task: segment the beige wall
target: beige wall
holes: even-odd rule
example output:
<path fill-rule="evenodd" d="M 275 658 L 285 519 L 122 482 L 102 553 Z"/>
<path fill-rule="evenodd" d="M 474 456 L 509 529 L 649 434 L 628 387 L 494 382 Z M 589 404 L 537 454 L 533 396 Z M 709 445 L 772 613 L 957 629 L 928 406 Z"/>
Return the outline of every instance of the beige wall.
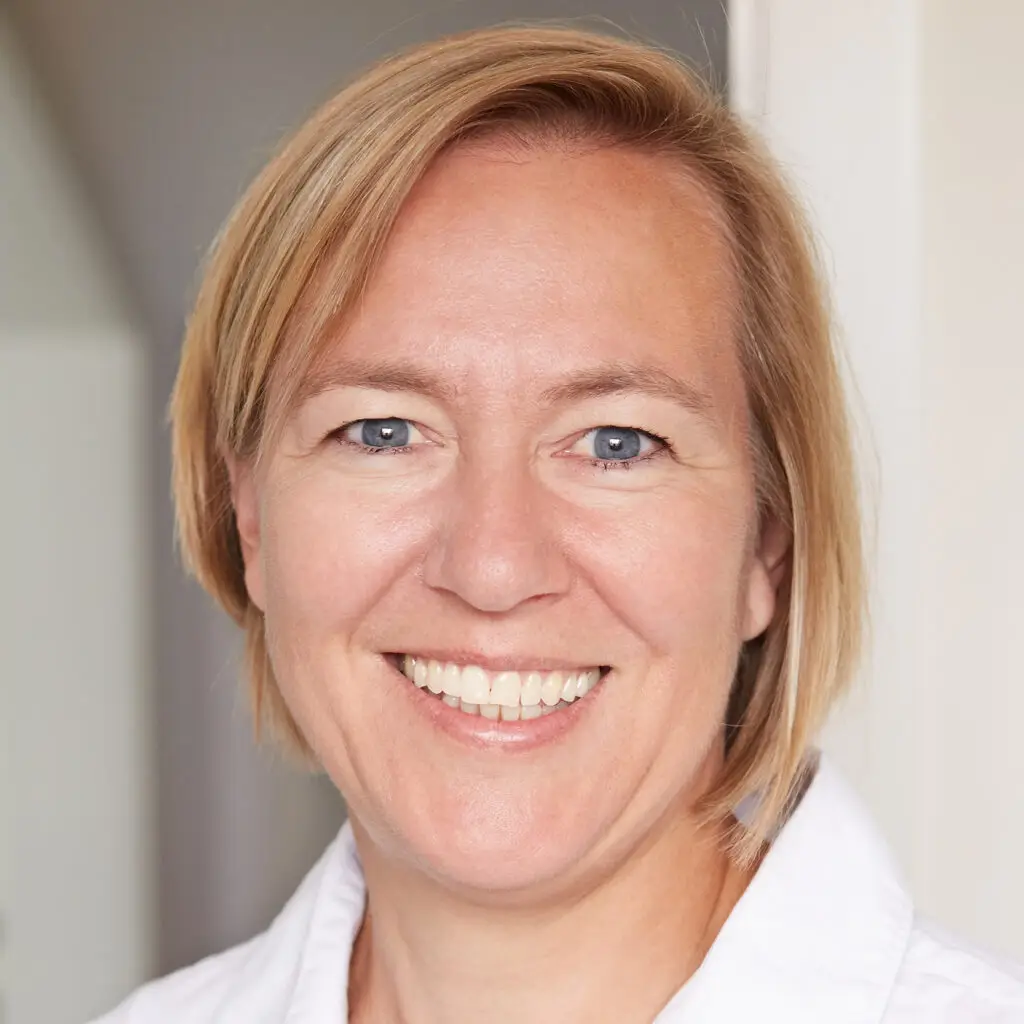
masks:
<path fill-rule="evenodd" d="M 922 5 L 922 113 L 924 386 L 927 397 L 927 486 L 922 621 L 926 699 L 933 704 L 934 775 L 930 825 L 937 840 L 923 880 L 928 898 L 966 929 L 1024 957 L 1024 660 L 1024 169 L 1024 5 L 1017 0 L 930 0 Z"/>
<path fill-rule="evenodd" d="M 1024 66 L 1018 51 L 1024 32 L 1024 5 L 1015 0 L 870 0 L 852 5 L 815 0 L 735 0 L 731 62 L 740 105 L 760 121 L 813 210 L 835 285 L 839 317 L 866 421 L 865 482 L 877 517 L 873 649 L 855 697 L 835 718 L 827 742 L 867 798 L 897 851 L 924 909 L 979 942 L 1024 959 L 1024 746 L 1017 737 L 1024 714 L 1024 675 L 1019 658 L 1024 602 L 1019 581 L 1024 573 L 1024 404 L 1019 396 L 1024 378 L 1024 201 Z"/>

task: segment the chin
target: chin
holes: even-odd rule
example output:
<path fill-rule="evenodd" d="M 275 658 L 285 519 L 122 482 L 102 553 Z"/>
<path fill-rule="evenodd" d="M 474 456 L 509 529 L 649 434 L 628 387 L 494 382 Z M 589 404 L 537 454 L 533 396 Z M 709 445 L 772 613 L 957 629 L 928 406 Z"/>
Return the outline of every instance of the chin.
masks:
<path fill-rule="evenodd" d="M 581 857 L 588 844 L 568 842 L 562 836 L 556 843 L 549 837 L 525 836 L 521 839 L 510 841 L 492 835 L 448 837 L 457 841 L 423 850 L 426 869 L 440 882 L 451 888 L 484 896 L 521 896 L 568 884 L 578 869 Z"/>
<path fill-rule="evenodd" d="M 408 819 L 408 827 L 395 830 L 408 858 L 427 873 L 449 887 L 481 893 L 514 895 L 553 885 L 571 878 L 604 832 L 603 823 L 593 813 L 581 817 L 580 809 L 594 810 L 594 801 L 550 793 L 525 799 L 521 791 L 509 800 L 481 785 L 471 793 L 451 794 Z"/>

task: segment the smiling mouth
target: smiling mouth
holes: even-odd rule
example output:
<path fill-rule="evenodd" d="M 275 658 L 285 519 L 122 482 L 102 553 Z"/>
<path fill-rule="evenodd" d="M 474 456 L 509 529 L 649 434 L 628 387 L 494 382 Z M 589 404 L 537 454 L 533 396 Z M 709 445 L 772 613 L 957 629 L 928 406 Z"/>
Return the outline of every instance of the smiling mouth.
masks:
<path fill-rule="evenodd" d="M 536 719 L 562 710 L 586 696 L 607 673 L 609 667 L 603 666 L 567 671 L 509 671 L 491 672 L 475 665 L 460 665 L 400 654 L 389 658 L 408 679 L 425 692 L 432 694 L 448 706 L 470 715 L 477 715 L 493 720 L 515 721 Z"/>

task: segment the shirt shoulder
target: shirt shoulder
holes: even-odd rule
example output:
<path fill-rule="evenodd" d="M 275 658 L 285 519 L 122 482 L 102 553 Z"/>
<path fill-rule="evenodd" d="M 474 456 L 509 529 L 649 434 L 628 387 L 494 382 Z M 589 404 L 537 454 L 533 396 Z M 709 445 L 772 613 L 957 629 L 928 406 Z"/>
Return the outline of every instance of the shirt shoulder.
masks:
<path fill-rule="evenodd" d="M 247 981 L 255 982 L 262 990 L 267 982 L 260 983 L 259 964 L 266 959 L 267 932 L 246 943 L 210 957 L 145 985 L 136 991 L 117 1008 L 97 1020 L 92 1024 L 169 1024 L 173 1021 L 183 1024 L 209 1024 L 224 1019 L 223 1014 Z M 256 1024 L 271 1019 L 258 1013 L 250 1018 Z M 261 1002 L 272 1005 L 276 1000 L 268 999 L 265 990 Z"/>
<path fill-rule="evenodd" d="M 223 1024 L 242 1020 L 249 1024 L 276 1024 L 283 1019 L 296 985 L 330 849 L 309 873 L 281 912 L 266 931 L 246 942 L 141 987 L 116 1009 L 96 1020 L 92 1024 Z"/>
<path fill-rule="evenodd" d="M 1024 1024 L 1024 967 L 976 948 L 952 935 L 925 917 L 917 915 L 884 1020 L 884 1024 Z"/>

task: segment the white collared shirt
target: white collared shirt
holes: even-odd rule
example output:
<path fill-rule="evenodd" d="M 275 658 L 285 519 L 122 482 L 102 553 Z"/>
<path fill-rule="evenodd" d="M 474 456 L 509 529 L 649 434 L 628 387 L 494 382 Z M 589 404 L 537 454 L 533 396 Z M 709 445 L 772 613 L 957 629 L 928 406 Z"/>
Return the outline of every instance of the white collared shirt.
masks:
<path fill-rule="evenodd" d="M 917 916 L 885 846 L 850 789 L 828 762 L 822 759 L 815 776 L 719 934 L 700 968 L 658 1015 L 654 1024 L 997 1024 L 1024 1024 L 1024 972 L 951 940 Z M 345 1024 L 349 957 L 365 906 L 365 888 L 351 829 L 347 824 L 268 930 L 251 941 L 142 988 L 98 1024 Z"/>

